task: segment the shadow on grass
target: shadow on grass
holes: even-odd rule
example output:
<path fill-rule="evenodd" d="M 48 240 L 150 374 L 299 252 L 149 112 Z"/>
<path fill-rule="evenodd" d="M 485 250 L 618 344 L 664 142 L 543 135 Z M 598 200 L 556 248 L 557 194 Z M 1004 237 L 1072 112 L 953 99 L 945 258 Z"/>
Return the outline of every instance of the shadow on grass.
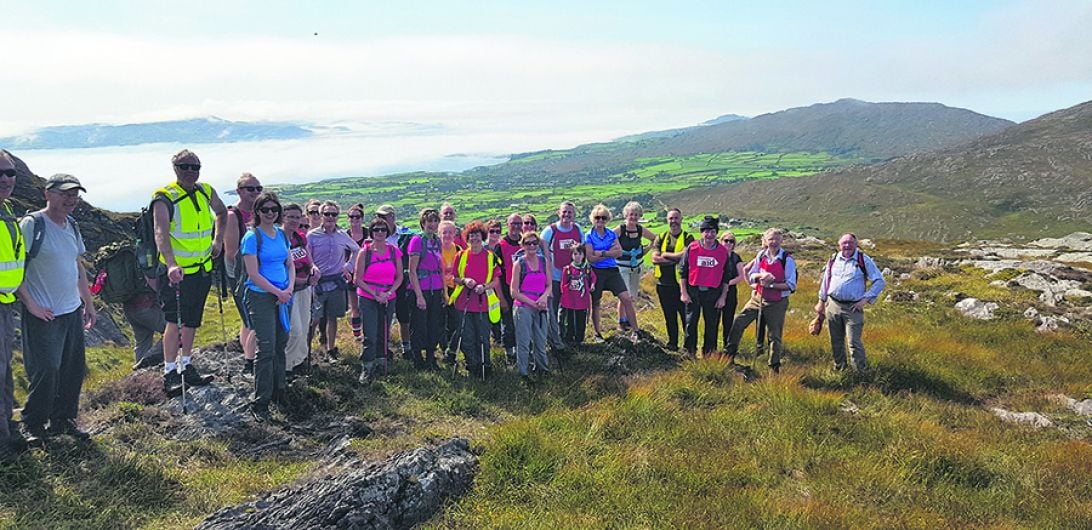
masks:
<path fill-rule="evenodd" d="M 48 528 L 115 528 L 140 526 L 140 522 L 176 509 L 183 499 L 180 484 L 166 476 L 162 471 L 140 462 L 137 455 L 117 455 L 106 452 L 94 444 L 55 439 L 50 441 L 47 452 L 24 453 L 14 460 L 0 463 L 0 512 L 14 513 L 14 517 L 5 523 L 14 527 L 39 527 L 47 521 L 67 521 L 69 524 L 51 523 Z"/>
<path fill-rule="evenodd" d="M 801 384 L 808 388 L 847 391 L 858 386 L 871 386 L 888 395 L 903 393 L 922 393 L 937 399 L 968 405 L 981 405 L 981 401 L 969 393 L 953 385 L 938 375 L 929 372 L 918 366 L 899 363 L 895 364 L 878 363 L 869 371 L 864 373 L 853 371 L 834 372 L 824 371 L 810 373 L 801 379 Z"/>

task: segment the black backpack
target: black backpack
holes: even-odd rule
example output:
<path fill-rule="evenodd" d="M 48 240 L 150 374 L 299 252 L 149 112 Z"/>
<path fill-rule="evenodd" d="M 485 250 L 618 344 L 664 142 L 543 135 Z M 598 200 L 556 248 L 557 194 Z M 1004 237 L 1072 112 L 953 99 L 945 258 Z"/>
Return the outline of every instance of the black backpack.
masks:
<path fill-rule="evenodd" d="M 98 272 L 96 276 L 96 285 L 99 297 L 106 303 L 124 303 L 141 294 L 153 292 L 147 283 L 138 263 L 134 245 L 128 241 L 120 241 L 101 248 L 96 255 L 94 266 Z"/>

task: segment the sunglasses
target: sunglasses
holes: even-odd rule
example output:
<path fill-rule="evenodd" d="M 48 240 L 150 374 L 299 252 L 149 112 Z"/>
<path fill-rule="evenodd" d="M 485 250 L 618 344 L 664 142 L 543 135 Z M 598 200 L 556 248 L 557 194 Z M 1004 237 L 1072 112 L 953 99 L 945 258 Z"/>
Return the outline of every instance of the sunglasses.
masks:
<path fill-rule="evenodd" d="M 200 171 L 202 165 L 198 164 L 190 164 L 183 163 L 179 164 L 175 164 L 175 167 L 184 171 Z"/>
<path fill-rule="evenodd" d="M 594 220 L 600 220 L 604 221 L 609 220 L 609 217 L 607 216 L 594 216 Z"/>
<path fill-rule="evenodd" d="M 308 210 L 307 214 L 310 215 L 319 215 L 321 211 L 317 210 Z"/>
<path fill-rule="evenodd" d="M 736 241 L 734 240 L 726 239 L 721 242 L 725 244 L 730 244 L 735 245 L 736 243 Z"/>
<path fill-rule="evenodd" d="M 8 169 L 0 170 L 0 175 L 1 175 L 14 178 L 15 176 L 16 178 L 17 173 L 16 169 L 12 168 L 13 169 Z"/>
<path fill-rule="evenodd" d="M 283 210 L 278 206 L 274 206 L 272 207 L 262 207 L 258 209 L 259 212 L 265 214 L 275 213 L 279 213 Z"/>
<path fill-rule="evenodd" d="M 489 232 L 491 234 L 501 234 L 502 232 L 501 230 L 497 229 L 490 229 Z"/>
<path fill-rule="evenodd" d="M 352 215 L 352 214 L 347 217 L 350 219 L 361 219 L 364 217 L 361 215 Z"/>
<path fill-rule="evenodd" d="M 538 246 L 540 242 L 536 241 L 529 241 L 521 243 L 523 246 L 530 247 Z"/>
<path fill-rule="evenodd" d="M 372 227 L 370 232 L 375 233 L 379 232 L 386 233 L 390 230 L 385 226 L 377 226 L 373 228 Z"/>
<path fill-rule="evenodd" d="M 339 212 L 324 212 L 321 214 L 325 217 L 330 218 L 336 218 L 339 216 Z"/>
<path fill-rule="evenodd" d="M 308 230 L 310 227 L 310 225 L 306 223 L 301 223 L 299 226 L 300 228 L 304 230 Z"/>
<path fill-rule="evenodd" d="M 262 192 L 264 188 L 263 187 L 263 186 L 258 185 L 260 186 L 242 186 L 238 188 L 241 190 L 245 190 L 249 192 Z"/>

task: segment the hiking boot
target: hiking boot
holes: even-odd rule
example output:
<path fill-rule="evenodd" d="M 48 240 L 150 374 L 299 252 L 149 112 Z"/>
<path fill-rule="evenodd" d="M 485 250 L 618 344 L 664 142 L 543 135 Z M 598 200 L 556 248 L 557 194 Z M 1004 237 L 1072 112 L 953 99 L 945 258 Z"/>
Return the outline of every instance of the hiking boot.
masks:
<path fill-rule="evenodd" d="M 27 440 L 16 431 L 12 431 L 16 433 L 6 437 L 0 438 L 0 462 L 6 458 L 15 456 L 27 450 L 28 446 Z"/>
<path fill-rule="evenodd" d="M 358 383 L 362 385 L 366 385 L 370 384 L 373 380 L 373 372 L 365 368 L 360 371 L 361 372 L 358 378 Z"/>
<path fill-rule="evenodd" d="M 252 405 L 250 409 L 251 414 L 255 422 L 260 423 L 268 423 L 273 421 L 272 414 L 267 405 Z"/>
<path fill-rule="evenodd" d="M 254 377 L 254 367 L 255 359 L 244 359 L 244 366 L 242 370 L 242 375 L 249 377 Z"/>
<path fill-rule="evenodd" d="M 44 425 L 24 425 L 24 430 L 26 434 L 25 441 L 28 446 L 33 447 L 42 447 L 49 438 L 49 434 Z"/>
<path fill-rule="evenodd" d="M 604 338 L 600 333 L 596 333 L 593 339 L 593 342 L 597 344 L 601 344 L 605 342 Z"/>
<path fill-rule="evenodd" d="M 298 377 L 302 377 L 310 375 L 312 371 L 312 366 L 308 358 L 291 370 L 293 374 Z"/>
<path fill-rule="evenodd" d="M 529 375 L 521 375 L 520 380 L 521 384 L 529 388 L 534 386 L 535 382 Z"/>
<path fill-rule="evenodd" d="M 90 434 L 79 429 L 74 419 L 65 419 L 57 422 L 51 421 L 47 432 L 52 436 L 64 435 L 68 435 L 80 440 L 88 440 L 91 438 Z"/>
<path fill-rule="evenodd" d="M 332 364 L 336 363 L 339 359 L 340 353 L 336 346 L 326 351 L 326 355 L 328 362 L 332 363 Z"/>
<path fill-rule="evenodd" d="M 404 358 L 408 360 L 412 360 L 413 352 L 412 344 L 409 342 L 402 342 L 402 353 Z"/>
<path fill-rule="evenodd" d="M 185 366 L 182 376 L 186 385 L 195 387 L 208 385 L 216 378 L 211 375 L 201 375 L 192 363 Z"/>
<path fill-rule="evenodd" d="M 175 396 L 181 393 L 183 381 L 182 374 L 178 373 L 176 369 L 171 371 L 164 373 L 164 391 L 169 396 Z"/>
<path fill-rule="evenodd" d="M 163 358 L 162 354 L 153 354 L 145 357 L 136 362 L 132 367 L 132 371 L 136 371 L 142 369 L 149 368 L 161 365 L 163 362 Z"/>
<path fill-rule="evenodd" d="M 769 367 L 774 374 L 779 374 L 780 370 L 780 364 L 773 364 L 775 365 L 770 365 Z"/>
<path fill-rule="evenodd" d="M 510 366 L 516 364 L 517 360 L 516 347 L 506 347 L 505 349 L 506 359 L 505 357 L 506 363 Z"/>

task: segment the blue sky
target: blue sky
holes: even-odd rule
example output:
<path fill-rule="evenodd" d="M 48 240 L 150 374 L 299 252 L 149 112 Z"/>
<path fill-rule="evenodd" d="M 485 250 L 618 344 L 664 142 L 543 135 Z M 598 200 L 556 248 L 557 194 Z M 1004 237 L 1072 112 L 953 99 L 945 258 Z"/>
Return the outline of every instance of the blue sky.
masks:
<path fill-rule="evenodd" d="M 553 132 L 618 133 L 687 125 L 725 113 L 756 114 L 845 97 L 877 101 L 937 101 L 1019 121 L 1084 101 L 1092 91 L 1092 1 L 948 1 L 876 2 L 854 1 L 794 2 L 633 1 L 623 2 L 317 2 L 224 0 L 212 2 L 64 1 L 0 3 L 11 30 L 0 35 L 12 80 L 0 86 L 0 134 L 65 123 L 134 121 L 214 114 L 233 119 L 275 119 L 424 121 L 470 128 L 535 128 Z"/>

